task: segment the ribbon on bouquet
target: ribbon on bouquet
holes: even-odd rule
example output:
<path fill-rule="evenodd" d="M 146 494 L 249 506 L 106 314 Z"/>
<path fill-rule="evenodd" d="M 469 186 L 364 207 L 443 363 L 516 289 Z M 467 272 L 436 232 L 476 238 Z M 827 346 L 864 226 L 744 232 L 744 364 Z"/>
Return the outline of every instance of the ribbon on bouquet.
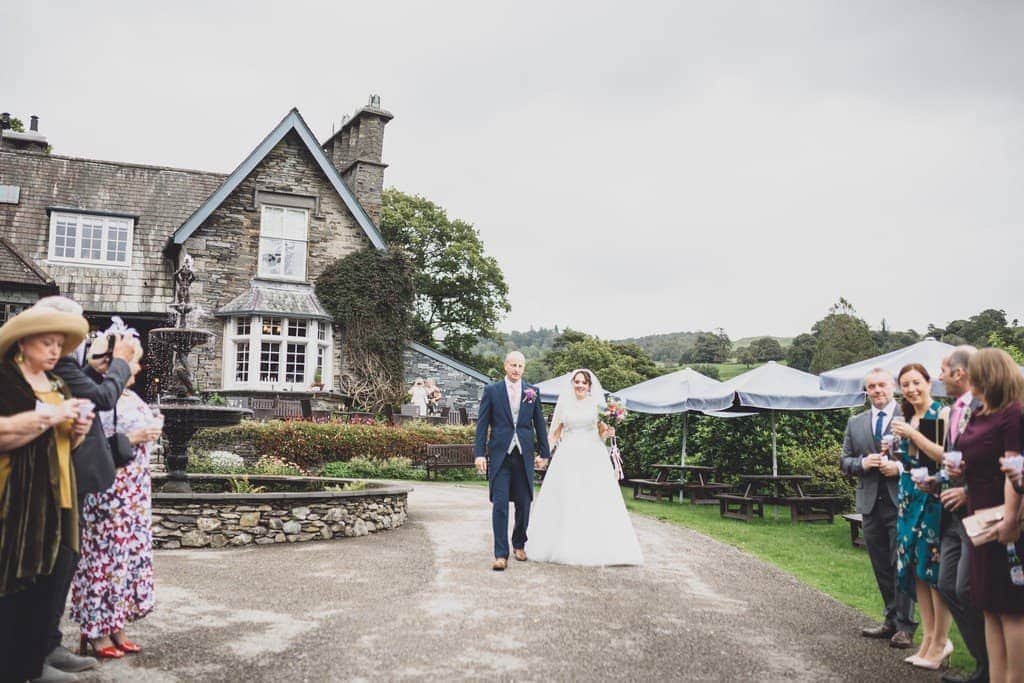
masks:
<path fill-rule="evenodd" d="M 609 454 L 617 480 L 625 479 L 622 467 L 622 457 L 617 444 L 617 440 L 615 436 L 610 437 L 610 445 Z"/>

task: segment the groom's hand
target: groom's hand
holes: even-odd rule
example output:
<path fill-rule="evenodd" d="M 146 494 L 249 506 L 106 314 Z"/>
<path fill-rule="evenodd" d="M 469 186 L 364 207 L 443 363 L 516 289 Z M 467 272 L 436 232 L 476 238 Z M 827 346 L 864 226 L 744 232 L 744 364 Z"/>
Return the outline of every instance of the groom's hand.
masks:
<path fill-rule="evenodd" d="M 545 470 L 548 466 L 549 461 L 536 455 L 534 463 L 535 469 Z"/>
<path fill-rule="evenodd" d="M 486 474 L 487 465 L 487 461 L 485 457 L 476 457 L 474 461 L 475 466 L 478 473 L 482 475 Z"/>

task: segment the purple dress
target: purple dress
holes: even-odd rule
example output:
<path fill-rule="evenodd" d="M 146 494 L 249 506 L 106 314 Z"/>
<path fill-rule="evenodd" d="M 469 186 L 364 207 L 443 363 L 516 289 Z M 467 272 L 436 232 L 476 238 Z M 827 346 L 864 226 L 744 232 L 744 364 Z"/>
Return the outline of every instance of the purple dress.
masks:
<path fill-rule="evenodd" d="M 1021 451 L 1021 406 L 1011 405 L 1003 410 L 987 415 L 973 414 L 967 427 L 957 442 L 957 447 L 962 451 L 965 464 L 964 474 L 967 487 L 968 510 L 972 514 L 977 510 L 1004 504 L 1005 475 L 1001 472 L 999 461 L 1006 451 Z M 978 547 L 970 546 L 970 598 L 977 608 L 994 613 L 1024 613 L 1024 588 L 1015 587 L 1010 580 L 1008 558 L 1005 545 L 994 541 Z M 1019 555 L 1024 553 L 1024 541 L 1018 539 L 1016 546 Z"/>

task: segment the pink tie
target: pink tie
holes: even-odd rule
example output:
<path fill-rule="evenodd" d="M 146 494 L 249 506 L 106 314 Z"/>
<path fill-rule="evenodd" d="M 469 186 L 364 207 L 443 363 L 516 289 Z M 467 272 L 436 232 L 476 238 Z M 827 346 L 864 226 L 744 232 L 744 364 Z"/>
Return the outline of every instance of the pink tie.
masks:
<path fill-rule="evenodd" d="M 952 408 L 950 414 L 950 425 L 949 429 L 951 443 L 955 444 L 959 435 L 959 427 L 960 419 L 963 409 L 963 403 L 959 398 Z"/>
<path fill-rule="evenodd" d="M 510 400 L 510 404 L 514 410 L 518 404 L 519 396 L 518 398 L 519 388 L 519 384 L 511 384 L 509 394 Z"/>

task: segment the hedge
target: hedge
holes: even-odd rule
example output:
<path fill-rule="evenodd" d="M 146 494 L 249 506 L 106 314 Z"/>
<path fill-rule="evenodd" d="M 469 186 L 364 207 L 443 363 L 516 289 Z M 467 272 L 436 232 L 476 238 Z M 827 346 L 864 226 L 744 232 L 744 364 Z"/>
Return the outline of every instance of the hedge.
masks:
<path fill-rule="evenodd" d="M 297 464 L 308 470 L 320 471 L 326 462 L 365 458 L 376 460 L 401 457 L 418 464 L 424 460 L 427 445 L 473 443 L 475 429 L 469 426 L 457 427 L 451 426 L 437 427 L 415 422 L 400 427 L 339 423 L 320 423 L 301 421 L 272 421 L 266 422 L 246 421 L 232 427 L 199 430 L 189 446 L 198 453 L 217 450 L 237 452 L 248 460 L 266 456 L 276 456 Z"/>

